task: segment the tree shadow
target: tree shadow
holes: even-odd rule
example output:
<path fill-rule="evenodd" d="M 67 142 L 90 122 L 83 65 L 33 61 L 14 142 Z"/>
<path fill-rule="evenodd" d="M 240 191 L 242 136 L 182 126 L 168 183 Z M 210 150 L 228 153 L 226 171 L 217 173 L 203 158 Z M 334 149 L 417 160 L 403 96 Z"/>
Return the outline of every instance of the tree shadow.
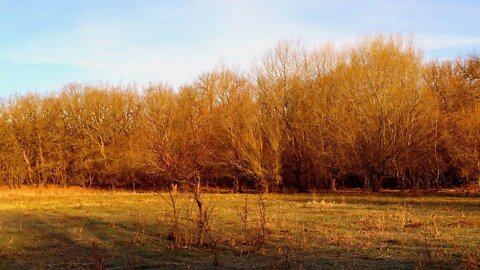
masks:
<path fill-rule="evenodd" d="M 336 193 L 326 193 L 316 193 L 315 195 L 317 200 L 324 200 L 328 202 L 354 204 L 372 206 L 394 206 L 398 205 L 421 206 L 429 210 L 435 210 L 448 208 L 451 209 L 458 209 L 466 211 L 472 210 L 476 211 L 480 210 L 480 196 L 456 194 L 446 194 L 442 193 L 434 194 L 430 194 L 419 196 L 410 194 L 394 193 L 377 193 L 373 194 L 363 193 L 348 193 L 344 192 Z M 303 196 L 288 196 L 282 197 L 282 201 L 288 201 L 300 203 L 306 203 L 312 200 L 312 195 L 305 195 Z"/>
<path fill-rule="evenodd" d="M 172 243 L 165 238 L 168 224 L 136 224 L 127 220 L 115 223 L 107 219 L 78 216 L 67 216 L 55 213 L 34 214 L 24 213 L 7 213 L 0 217 L 1 234 L 0 251 L 0 269 L 97 269 L 96 265 L 106 269 L 214 269 L 212 248 L 195 248 L 170 250 L 168 246 Z M 220 247 L 220 264 L 217 269 L 366 269 L 411 269 L 415 267 L 415 260 L 386 257 L 366 253 L 361 250 L 339 246 L 333 247 L 324 246 L 319 249 L 279 251 L 278 247 L 268 244 L 263 250 L 250 254 L 245 254 L 227 245 Z"/>
<path fill-rule="evenodd" d="M 202 265 L 211 265 L 211 259 L 200 252 L 194 252 L 192 257 L 190 252 L 180 250 L 173 252 L 167 249 L 168 243 L 166 239 L 161 239 L 157 231 L 151 227 L 141 228 L 131 224 L 123 223 L 116 224 L 97 218 L 74 216 L 65 216 L 53 214 L 38 215 L 21 213 L 3 214 L 0 218 L 1 233 L 0 240 L 0 269 L 94 269 L 100 265 L 105 268 L 136 269 L 154 269 L 158 268 L 175 269 L 183 269 L 193 264 Z"/>

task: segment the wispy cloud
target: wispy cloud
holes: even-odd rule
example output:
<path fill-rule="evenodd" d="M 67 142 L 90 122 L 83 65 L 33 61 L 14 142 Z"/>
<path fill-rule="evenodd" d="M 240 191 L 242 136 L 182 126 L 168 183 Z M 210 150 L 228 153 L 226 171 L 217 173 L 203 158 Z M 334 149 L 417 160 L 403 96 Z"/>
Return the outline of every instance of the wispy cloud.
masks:
<path fill-rule="evenodd" d="M 20 36 L 12 34 L 10 42 L 0 46 L 0 59 L 18 68 L 35 65 L 39 68 L 47 66 L 70 67 L 71 71 L 40 82 L 31 79 L 29 83 L 35 87 L 57 88 L 70 81 L 92 81 L 103 80 L 115 82 L 137 81 L 144 84 L 150 81 L 166 81 L 176 86 L 192 80 L 200 73 L 212 69 L 221 60 L 227 64 L 247 67 L 253 58 L 261 56 L 264 51 L 281 39 L 301 40 L 307 44 L 319 45 L 327 41 L 343 44 L 365 33 L 388 32 L 393 33 L 404 32 L 413 34 L 419 44 L 429 51 L 431 57 L 447 57 L 480 44 L 480 32 L 478 22 L 471 15 L 472 9 L 478 9 L 480 5 L 471 3 L 471 9 L 460 14 L 448 14 L 444 9 L 453 8 L 451 3 L 429 6 L 423 2 L 418 4 L 412 1 L 393 2 L 375 1 L 366 1 L 361 4 L 349 1 L 265 1 L 230 1 L 211 0 L 207 1 L 184 1 L 174 3 L 143 1 L 105 1 L 95 7 L 94 2 L 86 1 L 82 11 L 64 14 L 62 19 L 68 22 L 66 28 L 48 24 L 42 31 L 32 31 Z M 29 80 L 27 69 L 21 79 L 13 74 L 6 79 L 10 82 L 3 87 L 20 92 L 19 86 L 25 87 L 25 83 L 15 84 L 16 80 Z M 463 15 L 470 18 L 471 25 L 461 28 L 467 18 L 462 18 L 459 25 L 450 25 L 452 19 Z M 54 8 L 47 14 L 52 16 L 61 11 Z M 444 17 L 436 17 L 435 12 Z M 440 51 L 444 55 L 435 55 Z M 40 75 L 42 70 L 36 70 Z"/>

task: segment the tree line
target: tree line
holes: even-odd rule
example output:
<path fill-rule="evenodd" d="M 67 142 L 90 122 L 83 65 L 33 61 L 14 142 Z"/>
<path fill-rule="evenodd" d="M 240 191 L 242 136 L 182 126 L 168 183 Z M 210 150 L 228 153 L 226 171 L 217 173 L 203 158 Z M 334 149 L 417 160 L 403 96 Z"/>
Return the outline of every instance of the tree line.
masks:
<path fill-rule="evenodd" d="M 223 67 L 202 74 L 193 82 L 174 89 L 168 85 L 159 83 L 140 88 L 134 85 L 125 86 L 70 84 L 51 94 L 29 94 L 3 100 L 0 109 L 0 181 L 11 187 L 49 184 L 153 189 L 164 187 L 170 183 L 182 183 L 195 174 L 204 185 L 241 189 L 248 188 L 266 192 L 293 189 L 303 192 L 316 188 L 362 187 L 377 191 L 384 187 L 407 189 L 434 188 L 478 184 L 480 173 L 480 58 L 475 55 L 449 60 L 426 61 L 414 43 L 399 36 L 365 37 L 353 45 L 340 49 L 328 44 L 318 48 L 307 49 L 296 43 L 281 42 L 247 71 Z"/>

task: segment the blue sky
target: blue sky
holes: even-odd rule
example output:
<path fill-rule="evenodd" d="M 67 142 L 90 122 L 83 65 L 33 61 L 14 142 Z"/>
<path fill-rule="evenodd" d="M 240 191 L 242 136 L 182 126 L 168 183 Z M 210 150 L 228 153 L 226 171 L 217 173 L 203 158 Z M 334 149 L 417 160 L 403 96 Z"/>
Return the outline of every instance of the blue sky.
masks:
<path fill-rule="evenodd" d="M 215 68 L 220 63 L 248 68 L 254 58 L 260 57 L 280 40 L 299 40 L 308 46 L 320 45 L 328 41 L 340 45 L 354 41 L 363 34 L 387 33 L 404 33 L 413 35 L 418 46 L 424 49 L 426 58 L 453 58 L 480 49 L 480 0 L 438 1 L 421 0 L 415 1 L 355 1 L 297 0 L 293 1 L 269 0 L 260 1 L 250 0 L 159 1 L 147 0 L 0 0 L 0 97 L 29 92 L 51 92 L 70 82 L 85 82 L 136 83 L 143 85 L 151 81 L 166 82 L 176 87 L 183 83 L 192 81 L 200 73 Z"/>

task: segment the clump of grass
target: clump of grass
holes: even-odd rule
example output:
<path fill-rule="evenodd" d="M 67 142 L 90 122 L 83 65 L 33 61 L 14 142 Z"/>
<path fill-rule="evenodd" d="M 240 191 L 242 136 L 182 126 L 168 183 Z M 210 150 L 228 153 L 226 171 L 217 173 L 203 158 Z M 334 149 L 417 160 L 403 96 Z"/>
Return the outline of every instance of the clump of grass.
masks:
<path fill-rule="evenodd" d="M 480 252 L 477 248 L 477 250 L 472 250 L 464 252 L 461 255 L 461 262 L 458 268 L 468 270 L 480 269 Z"/>
<path fill-rule="evenodd" d="M 105 248 L 100 247 L 100 246 L 96 241 L 92 242 L 90 260 L 90 269 L 98 270 L 102 270 L 106 269 L 107 252 Z"/>
<path fill-rule="evenodd" d="M 131 243 L 135 245 L 143 245 L 147 240 L 146 229 L 146 225 L 147 221 L 143 218 L 139 217 L 135 215 L 132 222 L 135 229 L 134 234 L 132 238 Z M 112 227 L 115 228 L 115 222 Z"/>
<path fill-rule="evenodd" d="M 337 206 L 335 202 L 326 202 L 323 198 L 321 201 L 311 200 L 313 201 L 308 201 L 305 205 L 305 206 L 310 207 L 330 208 Z"/>

